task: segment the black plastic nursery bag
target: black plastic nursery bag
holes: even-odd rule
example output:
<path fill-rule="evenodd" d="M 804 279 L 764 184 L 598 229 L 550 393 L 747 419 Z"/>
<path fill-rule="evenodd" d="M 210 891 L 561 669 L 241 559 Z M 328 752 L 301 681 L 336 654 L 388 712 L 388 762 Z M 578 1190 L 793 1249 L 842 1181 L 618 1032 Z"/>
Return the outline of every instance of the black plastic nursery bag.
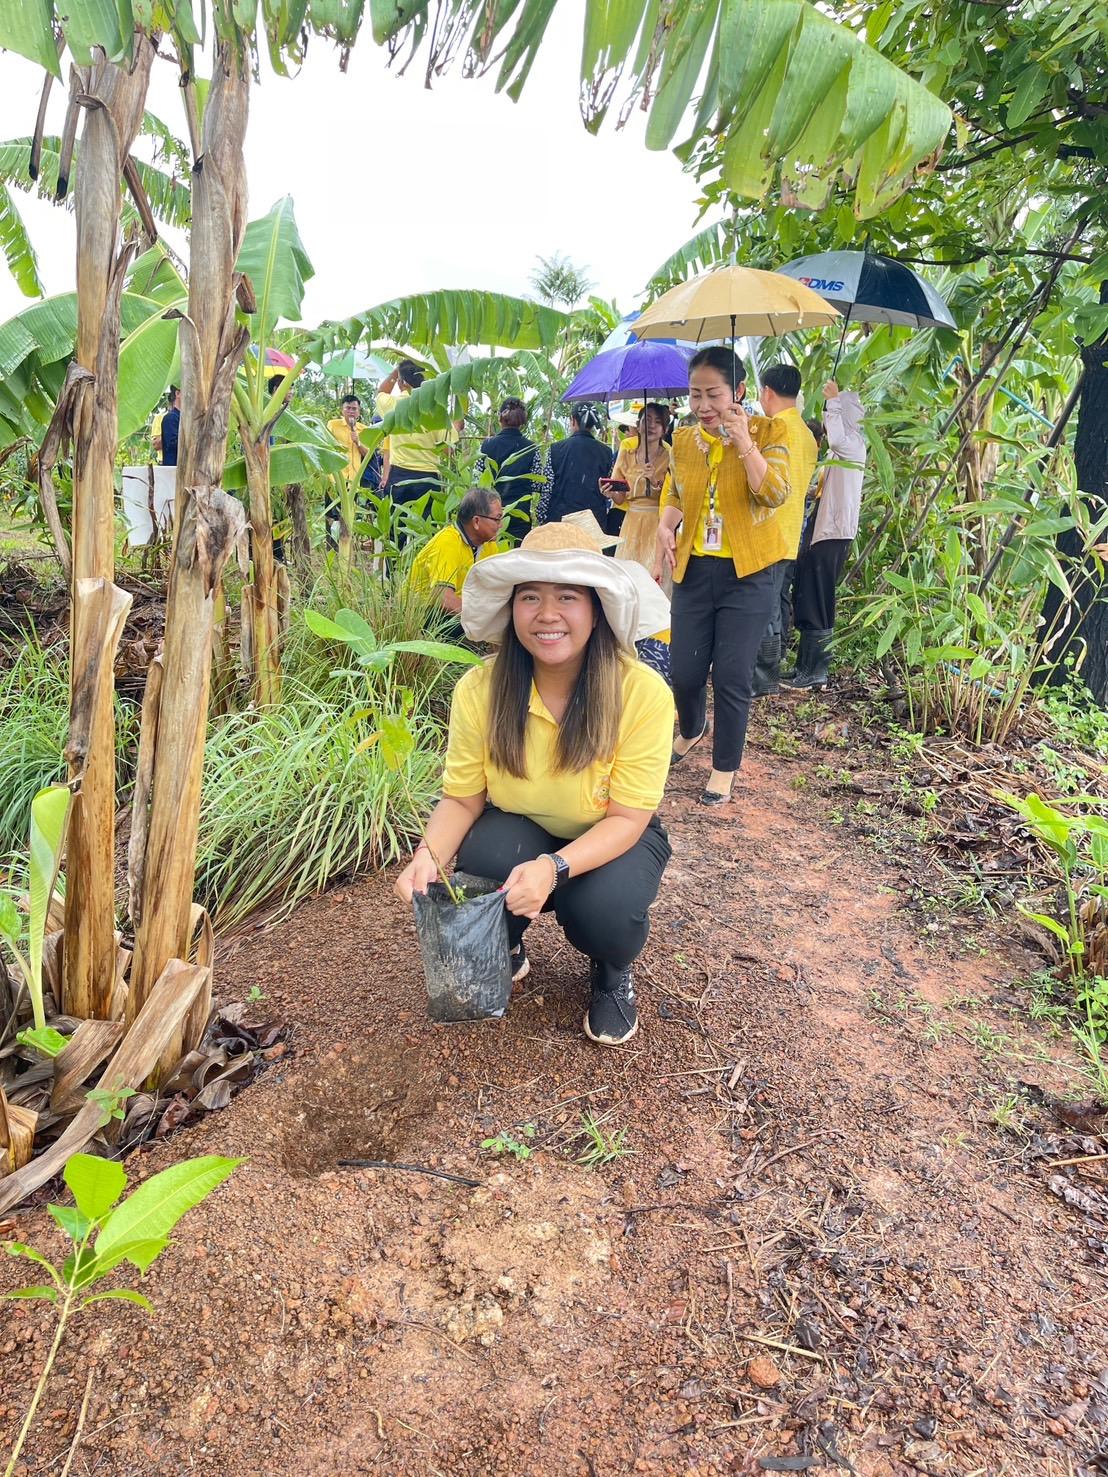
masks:
<path fill-rule="evenodd" d="M 506 911 L 499 883 L 457 872 L 451 880 L 456 890 L 464 892 L 464 900 L 456 905 L 441 882 L 432 882 L 426 894 L 413 893 L 413 910 L 428 992 L 430 1019 L 441 1022 L 472 1021 L 502 1016 L 507 1008 L 512 985 Z"/>

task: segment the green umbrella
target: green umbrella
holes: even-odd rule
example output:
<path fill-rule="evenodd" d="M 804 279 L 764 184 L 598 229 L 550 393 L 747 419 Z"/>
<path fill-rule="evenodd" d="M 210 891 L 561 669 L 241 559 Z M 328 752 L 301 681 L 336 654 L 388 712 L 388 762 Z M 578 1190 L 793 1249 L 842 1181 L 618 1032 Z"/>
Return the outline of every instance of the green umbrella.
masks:
<path fill-rule="evenodd" d="M 352 379 L 380 382 L 393 372 L 394 366 L 378 355 L 351 348 L 331 356 L 322 362 L 321 369 L 325 377 L 336 379 Z"/>

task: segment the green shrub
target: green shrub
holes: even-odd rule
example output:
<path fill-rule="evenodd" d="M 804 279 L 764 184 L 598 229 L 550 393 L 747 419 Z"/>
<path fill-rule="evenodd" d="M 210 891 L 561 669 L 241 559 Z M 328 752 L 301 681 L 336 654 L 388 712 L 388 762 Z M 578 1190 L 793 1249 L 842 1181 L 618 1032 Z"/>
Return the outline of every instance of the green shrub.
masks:
<path fill-rule="evenodd" d="M 401 773 L 389 770 L 375 744 L 359 750 L 374 730 L 361 697 L 340 708 L 311 691 L 286 683 L 285 699 L 278 708 L 230 714 L 213 727 L 206 753 L 197 868 L 197 895 L 222 929 L 233 925 L 264 903 L 278 903 L 282 914 L 341 875 L 376 869 L 394 859 L 435 798 L 439 781 L 441 728 L 430 719 L 417 720 L 418 744 Z M 406 787 L 420 812 L 414 817 L 405 794 Z"/>

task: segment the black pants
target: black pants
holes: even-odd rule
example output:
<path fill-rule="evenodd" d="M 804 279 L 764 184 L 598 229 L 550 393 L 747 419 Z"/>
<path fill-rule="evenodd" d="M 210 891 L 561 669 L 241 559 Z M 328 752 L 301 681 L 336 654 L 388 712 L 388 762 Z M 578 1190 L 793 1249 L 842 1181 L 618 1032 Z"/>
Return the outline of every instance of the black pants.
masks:
<path fill-rule="evenodd" d="M 764 638 L 780 637 L 785 639 L 790 628 L 792 613 L 792 581 L 795 568 L 795 560 L 783 560 L 771 567 L 775 573 L 775 590 L 773 603 L 764 633 Z"/>
<path fill-rule="evenodd" d="M 384 490 L 384 495 L 388 496 L 395 507 L 407 505 L 430 493 L 441 490 L 441 479 L 438 474 L 427 474 L 397 466 L 392 466 Z M 398 548 L 404 548 L 408 536 L 403 528 L 394 528 L 394 537 Z"/>
<path fill-rule="evenodd" d="M 629 851 L 602 866 L 566 882 L 550 898 L 542 911 L 553 911 L 569 942 L 584 955 L 624 969 L 640 954 L 649 934 L 648 910 L 655 899 L 672 850 L 665 831 L 655 816 L 640 839 Z M 566 845 L 565 839 L 552 835 L 526 817 L 488 806 L 465 838 L 458 852 L 458 868 L 470 874 L 502 882 L 515 866 Z M 508 913 L 510 947 L 516 948 L 531 920 Z"/>
<path fill-rule="evenodd" d="M 836 590 L 853 540 L 820 540 L 803 549 L 797 563 L 794 591 L 795 623 L 799 631 L 830 631 L 834 627 L 836 612 Z"/>
<path fill-rule="evenodd" d="M 690 557 L 682 582 L 674 584 L 671 606 L 671 660 L 674 695 L 681 737 L 691 739 L 703 732 L 707 708 L 707 679 L 711 670 L 714 700 L 713 766 L 722 773 L 737 770 L 741 763 L 752 697 L 752 677 L 758 649 L 778 593 L 776 565 L 739 578 L 730 559 L 706 555 Z"/>

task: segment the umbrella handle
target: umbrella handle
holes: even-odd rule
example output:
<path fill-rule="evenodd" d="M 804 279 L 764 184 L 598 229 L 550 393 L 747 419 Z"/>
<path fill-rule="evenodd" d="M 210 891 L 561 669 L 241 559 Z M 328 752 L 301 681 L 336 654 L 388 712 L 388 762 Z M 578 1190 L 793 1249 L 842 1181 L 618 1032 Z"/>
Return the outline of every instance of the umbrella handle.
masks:
<path fill-rule="evenodd" d="M 851 310 L 854 303 L 848 303 L 847 311 L 844 316 L 842 330 L 830 378 L 834 379 L 842 356 L 844 345 L 846 332 L 849 325 Z"/>

